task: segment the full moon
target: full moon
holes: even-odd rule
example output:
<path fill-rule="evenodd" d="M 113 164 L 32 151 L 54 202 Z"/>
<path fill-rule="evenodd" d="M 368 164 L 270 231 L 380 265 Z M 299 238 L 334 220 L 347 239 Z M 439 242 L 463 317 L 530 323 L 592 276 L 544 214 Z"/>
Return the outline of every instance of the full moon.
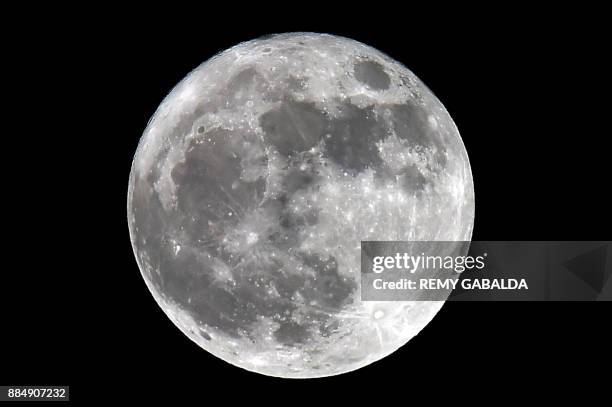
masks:
<path fill-rule="evenodd" d="M 474 190 L 468 156 L 457 129 L 443 105 L 423 83 L 401 63 L 364 44 L 338 36 L 309 33 L 289 33 L 244 42 L 217 55 L 197 67 L 170 92 L 151 119 L 142 136 L 132 164 L 128 194 L 128 221 L 132 245 L 142 276 L 158 304 L 180 330 L 203 349 L 236 366 L 266 375 L 291 378 L 308 378 L 335 375 L 361 368 L 394 352 L 421 331 L 442 307 L 445 301 L 362 301 L 360 283 L 360 241 L 470 241 L 474 216 Z"/>

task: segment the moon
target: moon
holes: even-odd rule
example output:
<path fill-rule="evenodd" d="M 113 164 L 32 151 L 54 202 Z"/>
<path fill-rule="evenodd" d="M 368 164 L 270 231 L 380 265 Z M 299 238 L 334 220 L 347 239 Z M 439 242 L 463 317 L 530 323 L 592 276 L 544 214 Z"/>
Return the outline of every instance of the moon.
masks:
<path fill-rule="evenodd" d="M 332 35 L 309 33 L 289 33 L 247 41 L 216 55 L 196 68 L 170 92 L 152 117 L 140 140 L 131 169 L 128 193 L 128 222 L 133 249 L 143 278 L 158 304 L 180 330 L 206 351 L 238 367 L 266 375 L 290 378 L 308 378 L 335 375 L 359 369 L 394 352 L 421 331 L 442 307 L 445 301 L 362 301 L 360 283 L 360 241 L 470 241 L 474 217 L 474 190 L 468 155 L 451 116 L 430 90 L 405 66 L 373 48 L 353 40 Z"/>

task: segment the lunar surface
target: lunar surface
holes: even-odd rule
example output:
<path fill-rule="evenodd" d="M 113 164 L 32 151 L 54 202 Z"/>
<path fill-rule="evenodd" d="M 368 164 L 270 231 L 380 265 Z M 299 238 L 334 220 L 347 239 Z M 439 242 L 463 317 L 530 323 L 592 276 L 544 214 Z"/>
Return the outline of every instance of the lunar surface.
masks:
<path fill-rule="evenodd" d="M 360 242 L 367 240 L 389 241 L 470 240 L 474 215 L 473 183 L 468 157 L 457 129 L 443 105 L 411 71 L 386 55 L 362 43 L 331 35 L 297 33 L 278 35 L 239 44 L 201 64 L 171 91 L 149 122 L 136 152 L 129 180 L 128 220 L 132 244 L 143 278 L 161 308 L 183 332 L 205 350 L 236 366 L 267 375 L 294 378 L 329 376 L 354 370 L 387 356 L 415 336 L 441 308 L 444 301 L 362 301 L 360 287 Z"/>

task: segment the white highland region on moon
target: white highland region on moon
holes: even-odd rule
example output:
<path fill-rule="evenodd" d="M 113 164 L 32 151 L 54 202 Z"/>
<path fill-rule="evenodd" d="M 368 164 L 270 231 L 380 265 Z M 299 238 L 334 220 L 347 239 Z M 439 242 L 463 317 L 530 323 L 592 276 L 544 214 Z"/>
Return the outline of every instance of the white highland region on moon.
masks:
<path fill-rule="evenodd" d="M 142 275 L 159 305 L 188 337 L 206 350 L 232 364 L 265 375 L 296 378 L 328 376 L 355 370 L 392 353 L 416 335 L 438 313 L 444 301 L 360 301 L 360 242 L 365 240 L 392 241 L 470 241 L 474 215 L 473 183 L 467 154 L 455 125 L 444 107 L 419 79 L 404 66 L 375 49 L 355 41 L 331 35 L 296 33 L 278 35 L 242 43 L 204 62 L 173 89 L 155 113 L 143 135 L 133 161 L 128 194 L 128 218 L 132 244 Z"/>

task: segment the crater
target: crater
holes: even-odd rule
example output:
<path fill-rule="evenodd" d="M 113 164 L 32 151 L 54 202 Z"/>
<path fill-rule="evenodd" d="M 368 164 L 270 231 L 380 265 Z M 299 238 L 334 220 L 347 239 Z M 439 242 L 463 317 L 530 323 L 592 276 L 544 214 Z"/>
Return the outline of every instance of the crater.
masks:
<path fill-rule="evenodd" d="M 364 84 L 368 87 L 375 90 L 384 90 L 389 88 L 390 84 L 390 79 L 388 75 L 384 70 L 383 66 L 376 62 L 368 60 L 356 62 L 354 66 L 354 77 L 360 82 Z"/>

